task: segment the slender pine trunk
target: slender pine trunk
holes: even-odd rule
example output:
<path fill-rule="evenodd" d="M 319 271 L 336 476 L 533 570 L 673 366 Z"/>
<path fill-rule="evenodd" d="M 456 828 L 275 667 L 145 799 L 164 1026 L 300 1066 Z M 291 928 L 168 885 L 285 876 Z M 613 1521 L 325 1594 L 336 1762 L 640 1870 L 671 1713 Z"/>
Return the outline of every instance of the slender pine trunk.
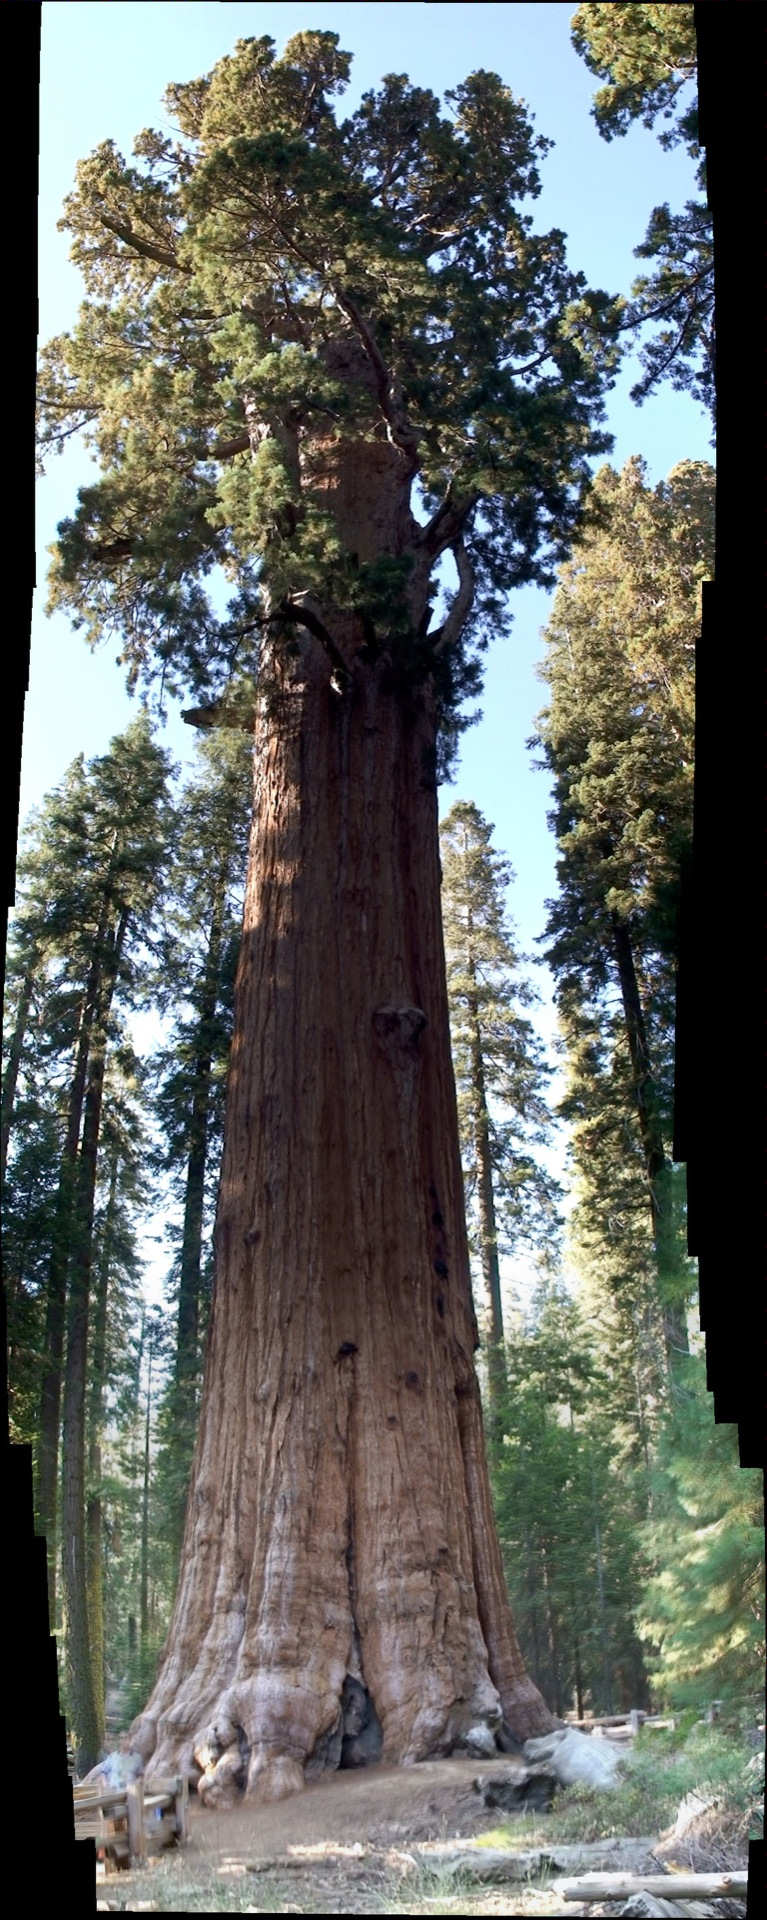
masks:
<path fill-rule="evenodd" d="M 0 1136 L 0 1181 L 4 1181 L 18 1078 L 23 1052 L 39 955 L 35 953 L 31 956 L 23 975 L 15 1024 L 11 1038 L 2 1091 L 2 1116 Z"/>
<path fill-rule="evenodd" d="M 148 1346 L 148 1359 L 143 1460 L 141 1526 L 140 1601 L 139 1616 L 140 1652 L 143 1669 L 148 1655 L 149 1641 L 149 1499 L 151 1464 L 151 1418 L 152 1368 L 154 1349 L 153 1333 L 150 1327 Z"/>
<path fill-rule="evenodd" d="M 551 1572 L 548 1552 L 545 1545 L 541 1541 L 540 1560 L 546 1618 L 547 1638 L 553 1685 L 554 1709 L 557 1716 L 561 1718 L 564 1708 L 558 1635 L 554 1604 L 552 1594 Z"/>
<path fill-rule="evenodd" d="M 228 859 L 221 866 L 213 903 L 198 1020 L 198 1042 L 195 1050 L 179 1283 L 175 1379 L 179 1386 L 196 1380 L 199 1361 L 198 1349 L 200 1277 L 212 1061 L 211 1030 L 218 1002 L 223 926 L 230 863 Z"/>
<path fill-rule="evenodd" d="M 64 1466 L 62 1568 L 67 1620 L 66 1644 L 69 1705 L 79 1773 L 87 1772 L 97 1761 L 99 1745 L 99 1719 L 93 1685 L 87 1599 L 87 1557 L 85 1515 L 85 1404 L 96 1179 L 107 1042 L 107 1023 L 130 911 L 123 908 L 102 980 L 102 993 L 94 1025 L 80 1149 L 73 1227 L 73 1251 L 67 1319 L 67 1343 L 63 1401 L 63 1458 Z"/>
<path fill-rule="evenodd" d="M 602 1654 L 602 1679 L 604 1699 L 604 1711 L 609 1714 L 613 1711 L 613 1700 L 612 1679 L 609 1653 L 605 1596 L 601 1530 L 597 1502 L 595 1469 L 591 1463 L 592 1510 L 595 1550 L 597 1586 L 597 1597 L 600 1643 Z"/>
<path fill-rule="evenodd" d="M 56 1631 L 57 1579 L 57 1536 L 61 1402 L 68 1272 L 70 1259 L 77 1162 L 93 1025 L 101 988 L 101 975 L 107 908 L 105 903 L 97 933 L 82 1005 L 73 1073 L 68 1096 L 65 1133 L 59 1176 L 48 1270 L 44 1340 L 44 1361 L 40 1399 L 36 1528 L 46 1539 L 50 1628 Z"/>
<path fill-rule="evenodd" d="M 576 1697 L 576 1711 L 578 1719 L 582 1719 L 584 1715 L 583 1696 L 583 1684 L 579 1636 L 575 1625 L 573 1625 L 573 1651 Z M 573 1613 L 573 1623 L 577 1617 L 574 1597 L 572 1597 Z"/>
<path fill-rule="evenodd" d="M 118 1156 L 116 1151 L 112 1160 L 94 1302 L 92 1354 L 89 1397 L 86 1514 L 87 1610 L 94 1699 L 99 1745 L 104 1742 L 106 1687 L 103 1582 L 103 1514 L 101 1485 L 108 1292 L 117 1196 Z"/>
<path fill-rule="evenodd" d="M 176 1348 L 171 1400 L 173 1444 L 179 1489 L 170 1512 L 171 1544 L 177 1561 L 181 1546 L 198 1411 L 199 1329 L 202 1247 L 212 1064 L 211 1030 L 218 1003 L 223 930 L 230 865 L 229 856 L 221 864 L 213 902 L 198 1019 L 198 1040 L 194 1060 L 180 1265 Z"/>
<path fill-rule="evenodd" d="M 616 911 L 611 917 L 614 947 L 632 1068 L 633 1086 L 648 1183 L 653 1236 L 655 1247 L 669 1380 L 672 1376 L 676 1354 L 688 1352 L 689 1346 L 684 1302 L 679 1300 L 680 1252 L 674 1227 L 672 1169 L 666 1155 L 658 1111 L 658 1104 L 630 931 Z"/>
<path fill-rule="evenodd" d="M 537 1555 L 534 1551 L 529 1531 L 526 1526 L 524 1536 L 525 1564 L 525 1583 L 528 1599 L 528 1608 L 529 1630 L 532 1644 L 533 1658 L 533 1668 L 535 1675 L 540 1677 L 542 1673 L 542 1657 L 539 1632 L 538 1615 L 539 1592 Z"/>
<path fill-rule="evenodd" d="M 487 1356 L 488 1374 L 489 1424 L 491 1441 L 497 1444 L 501 1435 L 508 1388 L 505 1349 L 489 1119 L 481 1031 L 476 993 L 476 973 L 473 955 L 469 949 L 467 968 L 470 980 L 469 1005 L 471 1024 L 471 1104 L 477 1174 L 480 1235 L 480 1257 L 489 1315 L 489 1334 Z"/>

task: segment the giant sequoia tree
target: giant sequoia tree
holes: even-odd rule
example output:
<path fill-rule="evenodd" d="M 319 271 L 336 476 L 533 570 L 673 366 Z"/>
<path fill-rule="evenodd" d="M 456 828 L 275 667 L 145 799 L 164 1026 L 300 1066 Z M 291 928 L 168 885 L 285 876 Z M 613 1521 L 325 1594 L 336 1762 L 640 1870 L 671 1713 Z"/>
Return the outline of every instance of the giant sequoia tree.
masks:
<path fill-rule="evenodd" d="M 546 580 L 567 549 L 594 452 L 605 447 L 601 395 L 612 373 L 612 302 L 567 269 L 562 232 L 536 235 L 519 204 L 538 191 L 536 139 L 524 108 L 494 74 L 477 72 L 452 92 L 445 112 L 432 94 L 391 75 L 340 125 L 328 102 L 347 83 L 350 61 L 331 33 L 300 33 L 277 60 L 270 39 L 245 40 L 207 76 L 167 92 L 179 137 L 143 132 L 130 167 L 108 142 L 82 164 L 64 216 L 88 293 L 77 325 L 43 354 L 40 384 L 43 448 L 82 428 L 101 469 L 59 532 L 52 597 L 92 634 L 118 630 L 132 680 L 157 672 L 198 701 L 194 718 L 253 727 L 254 809 L 216 1231 L 216 1268 L 203 1397 L 174 1612 L 153 1695 L 132 1732 L 153 1771 L 199 1762 L 204 1797 L 278 1796 L 302 1786 L 305 1762 L 333 1764 L 345 1674 L 362 1677 L 382 1723 L 384 1759 L 403 1762 L 491 1740 L 504 1717 L 518 1736 L 552 1724 L 518 1654 L 493 1525 L 478 1391 L 440 914 L 436 780 L 485 636 L 515 583 Z M 216 568 L 235 582 L 226 618 L 215 617 L 202 582 Z M 452 554 L 456 571 L 445 617 L 432 617 L 439 559 Z"/>

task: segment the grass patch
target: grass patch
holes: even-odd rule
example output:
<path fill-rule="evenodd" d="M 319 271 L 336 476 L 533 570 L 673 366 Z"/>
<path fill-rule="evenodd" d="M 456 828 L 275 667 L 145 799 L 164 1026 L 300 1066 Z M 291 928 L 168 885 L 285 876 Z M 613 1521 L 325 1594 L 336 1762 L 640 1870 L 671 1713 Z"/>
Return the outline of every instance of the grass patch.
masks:
<path fill-rule="evenodd" d="M 553 1842 L 573 1843 L 658 1834 L 673 1821 L 681 1799 L 691 1791 L 718 1794 L 729 1811 L 746 1813 L 754 1800 L 754 1775 L 745 1771 L 751 1755 L 736 1736 L 699 1722 L 691 1726 L 684 1743 L 680 1743 L 680 1730 L 647 1730 L 639 1733 L 617 1786 L 601 1792 L 580 1784 L 560 1791 L 551 1812 L 543 1821 L 515 1817 L 482 1836 L 482 1844 L 525 1848 Z"/>

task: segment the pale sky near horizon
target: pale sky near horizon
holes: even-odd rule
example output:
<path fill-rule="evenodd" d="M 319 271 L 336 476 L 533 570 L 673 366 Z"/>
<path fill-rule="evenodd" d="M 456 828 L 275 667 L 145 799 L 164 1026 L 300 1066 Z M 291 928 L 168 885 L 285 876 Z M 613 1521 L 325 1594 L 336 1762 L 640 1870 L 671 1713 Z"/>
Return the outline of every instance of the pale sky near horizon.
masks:
<path fill-rule="evenodd" d="M 163 124 L 162 94 L 167 85 L 205 72 L 242 37 L 270 34 L 279 50 L 292 33 L 307 27 L 336 31 L 354 55 L 351 86 L 336 104 L 342 115 L 354 110 L 360 95 L 393 69 L 440 94 L 479 67 L 494 69 L 533 112 L 536 131 L 557 142 L 540 163 L 543 192 L 530 206 L 536 228 L 562 227 L 568 236 L 568 259 L 593 285 L 626 294 L 639 267 L 632 250 L 642 240 L 653 205 L 668 199 L 674 209 L 696 194 L 693 165 L 681 150 L 665 155 L 655 135 L 639 127 L 609 145 L 599 138 L 589 112 L 596 83 L 570 44 L 571 4 L 401 4 L 252 3 L 248 0 L 80 0 L 42 6 L 40 173 L 40 340 L 44 341 L 73 324 L 81 296 L 79 276 L 68 260 L 68 236 L 55 230 L 63 198 L 73 184 L 75 163 L 108 137 L 127 157 L 139 129 Z M 509 899 L 522 948 L 529 952 L 544 926 L 546 897 L 555 891 L 555 845 L 547 827 L 548 783 L 524 746 L 546 694 L 534 671 L 551 597 L 530 587 L 513 595 L 513 634 L 488 655 L 481 721 L 463 736 L 457 780 L 439 796 L 442 814 L 459 798 L 473 800 L 495 827 L 494 844 L 510 858 L 518 876 Z M 127 698 L 113 642 L 92 656 L 63 615 L 44 617 L 46 551 L 59 520 L 70 512 L 90 468 L 81 448 L 73 443 L 62 458 L 50 461 L 38 492 L 37 568 L 30 683 L 25 712 L 21 783 L 21 819 L 58 783 L 77 752 L 100 753 L 136 710 Z M 709 421 L 693 400 L 666 389 L 639 409 L 627 397 L 638 368 L 627 363 L 608 402 L 608 425 L 616 439 L 610 462 L 620 467 L 631 454 L 643 455 L 654 484 L 682 459 L 714 460 Z M 163 738 L 176 760 L 189 758 L 195 737 L 172 710 Z M 538 987 L 547 995 L 538 1024 L 548 1039 L 552 1031 L 549 976 L 536 969 Z"/>

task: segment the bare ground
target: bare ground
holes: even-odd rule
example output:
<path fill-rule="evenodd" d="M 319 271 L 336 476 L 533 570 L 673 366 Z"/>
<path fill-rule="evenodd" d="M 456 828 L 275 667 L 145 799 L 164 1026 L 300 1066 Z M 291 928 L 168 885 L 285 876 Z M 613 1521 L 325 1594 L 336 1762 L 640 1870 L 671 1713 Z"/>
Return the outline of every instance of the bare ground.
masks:
<path fill-rule="evenodd" d="M 98 1901 L 111 1910 L 176 1912 L 431 1913 L 474 1915 L 576 1915 L 580 1910 L 547 1886 L 545 1873 L 533 1884 L 483 1886 L 449 1874 L 441 1857 L 447 1841 L 496 1834 L 499 1816 L 485 1809 L 472 1784 L 479 1773 L 507 1772 L 514 1761 L 453 1758 L 402 1768 L 380 1766 L 336 1773 L 308 1786 L 302 1794 L 266 1807 L 243 1805 L 224 1811 L 202 1808 L 192 1799 L 188 1845 L 156 1856 L 143 1871 L 111 1873 L 97 1884 Z M 589 1866 L 639 1871 L 648 1865 L 648 1842 L 622 1840 L 595 1844 Z M 541 1814 L 533 1841 L 527 1821 L 520 1849 L 545 1844 L 552 1831 Z"/>

